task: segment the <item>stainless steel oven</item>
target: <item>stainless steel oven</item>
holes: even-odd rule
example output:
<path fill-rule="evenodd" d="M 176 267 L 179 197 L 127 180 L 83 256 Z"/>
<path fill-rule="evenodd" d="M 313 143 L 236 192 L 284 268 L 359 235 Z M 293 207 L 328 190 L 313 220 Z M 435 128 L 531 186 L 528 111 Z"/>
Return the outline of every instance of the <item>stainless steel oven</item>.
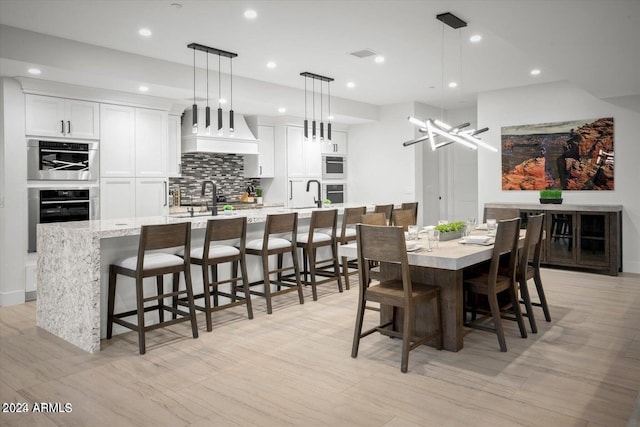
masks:
<path fill-rule="evenodd" d="M 322 179 L 346 179 L 346 161 L 345 157 L 339 156 L 332 156 L 326 155 L 322 157 Z"/>
<path fill-rule="evenodd" d="M 323 189 L 323 199 L 329 199 L 333 204 L 340 203 L 346 203 L 346 183 L 324 183 L 322 187 Z"/>
<path fill-rule="evenodd" d="M 28 213 L 29 217 L 28 226 L 28 252 L 37 252 L 37 224 L 44 223 L 90 220 L 98 218 L 99 202 L 99 189 L 95 187 L 71 187 L 67 188 L 28 188 Z"/>
<path fill-rule="evenodd" d="M 36 140 L 30 139 L 28 143 L 28 180 L 98 180 L 99 174 L 98 143 L 93 141 L 71 142 Z"/>

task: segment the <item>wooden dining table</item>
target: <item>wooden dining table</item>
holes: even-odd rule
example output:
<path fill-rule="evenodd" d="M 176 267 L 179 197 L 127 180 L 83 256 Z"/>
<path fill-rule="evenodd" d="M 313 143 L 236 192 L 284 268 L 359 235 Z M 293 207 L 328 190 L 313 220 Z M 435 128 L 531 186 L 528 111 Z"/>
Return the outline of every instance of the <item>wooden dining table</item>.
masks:
<path fill-rule="evenodd" d="M 418 246 L 417 250 L 408 251 L 408 258 L 412 281 L 434 285 L 440 288 L 443 330 L 443 348 L 450 351 L 457 351 L 462 350 L 464 333 L 463 322 L 463 270 L 491 259 L 493 251 L 493 245 L 468 244 L 462 243 L 460 239 L 439 242 L 437 247 L 429 251 L 427 236 L 421 234 L 418 240 L 407 241 L 407 247 Z M 422 335 L 431 331 L 434 326 L 432 310 L 422 306 L 415 311 L 416 322 L 414 327 L 417 335 Z M 340 257 L 357 258 L 357 247 L 355 243 L 339 246 Z M 381 281 L 386 276 L 392 275 L 399 266 L 383 263 L 381 267 Z M 381 306 L 380 316 L 384 319 L 390 319 L 391 310 Z M 394 322 L 394 330 L 401 326 L 401 317 L 398 313 Z M 523 247 L 525 230 L 520 230 L 519 246 Z M 479 235 L 486 234 L 487 230 L 475 230 L 471 235 Z"/>

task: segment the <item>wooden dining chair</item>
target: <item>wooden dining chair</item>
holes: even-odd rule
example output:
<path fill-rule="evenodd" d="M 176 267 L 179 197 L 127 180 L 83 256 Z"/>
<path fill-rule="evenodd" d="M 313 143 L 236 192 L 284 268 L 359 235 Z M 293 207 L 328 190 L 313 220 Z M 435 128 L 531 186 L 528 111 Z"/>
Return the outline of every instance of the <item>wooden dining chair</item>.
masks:
<path fill-rule="evenodd" d="M 392 213 L 392 225 L 402 227 L 403 231 L 407 231 L 409 225 L 415 225 L 416 223 L 413 210 L 394 210 Z"/>
<path fill-rule="evenodd" d="M 345 208 L 343 214 L 340 236 L 338 238 L 338 243 L 342 245 L 347 244 L 356 240 L 356 224 L 360 222 L 362 217 L 366 212 L 366 206 L 361 206 L 359 207 Z M 357 259 L 348 259 L 348 257 L 343 256 L 341 259 L 341 265 L 342 273 L 346 290 L 350 289 L 349 275 L 350 276 L 358 273 Z"/>
<path fill-rule="evenodd" d="M 514 218 L 520 218 L 520 210 L 516 208 L 500 208 L 488 207 L 484 206 L 484 212 L 483 221 L 485 224 L 487 219 L 495 219 L 499 221 Z"/>
<path fill-rule="evenodd" d="M 356 358 L 358 354 L 360 339 L 377 331 L 397 338 L 402 338 L 401 369 L 403 373 L 407 373 L 409 351 L 433 339 L 438 349 L 442 349 L 442 326 L 439 287 L 413 282 L 410 275 L 404 234 L 401 227 L 394 227 L 358 224 L 357 229 L 358 263 L 360 267 L 360 285 L 357 315 L 351 357 Z M 368 301 L 393 306 L 391 320 L 383 321 L 378 325 L 363 332 L 364 315 Z M 428 335 L 419 337 L 414 335 L 415 315 L 417 308 L 430 303 L 434 305 L 435 330 Z M 386 277 L 377 285 L 370 285 L 370 275 L 369 266 L 371 261 L 375 262 L 397 264 L 400 272 L 393 277 Z M 401 331 L 394 331 L 390 327 L 398 309 L 402 310 L 403 321 Z"/>
<path fill-rule="evenodd" d="M 401 210 L 412 210 L 414 214 L 414 219 L 417 225 L 418 215 L 418 202 L 406 202 L 401 204 Z"/>
<path fill-rule="evenodd" d="M 389 225 L 390 222 L 393 209 L 393 204 L 387 204 L 383 205 L 376 205 L 374 208 L 374 212 L 377 213 L 381 213 L 385 214 L 386 220 Z"/>
<path fill-rule="evenodd" d="M 384 226 L 388 225 L 386 217 L 384 213 L 380 212 L 376 213 L 371 213 L 363 215 L 362 215 L 361 219 L 361 223 L 368 225 L 384 225 Z"/>
<path fill-rule="evenodd" d="M 520 226 L 520 218 L 499 221 L 498 224 L 492 256 L 488 269 L 475 270 L 463 279 L 466 300 L 465 307 L 465 321 L 467 311 L 480 312 L 485 315 L 466 322 L 465 326 L 477 329 L 494 331 L 497 335 L 501 351 L 506 353 L 507 349 L 502 321 L 503 313 L 511 313 L 518 324 L 522 338 L 526 339 L 527 335 L 518 299 L 516 295 L 515 276 L 517 261 L 518 245 Z M 488 299 L 489 310 L 485 310 L 473 303 L 476 295 L 484 295 Z M 504 253 L 508 254 L 508 266 L 505 274 L 499 274 L 501 255 Z M 501 308 L 498 301 L 498 294 L 507 290 L 510 301 Z M 484 323 L 489 319 L 493 319 L 494 328 L 489 328 Z"/>

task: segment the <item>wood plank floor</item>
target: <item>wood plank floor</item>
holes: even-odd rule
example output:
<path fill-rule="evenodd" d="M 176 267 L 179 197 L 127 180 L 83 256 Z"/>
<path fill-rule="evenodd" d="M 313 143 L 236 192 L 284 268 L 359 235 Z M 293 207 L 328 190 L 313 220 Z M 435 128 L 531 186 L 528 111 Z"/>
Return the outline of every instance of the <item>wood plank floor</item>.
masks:
<path fill-rule="evenodd" d="M 147 355 L 139 357 L 135 333 L 128 333 L 103 342 L 101 354 L 90 355 L 35 327 L 35 303 L 0 308 L 0 401 L 5 402 L 27 402 L 32 411 L 34 402 L 71 403 L 71 413 L 0 414 L 0 426 L 283 426 L 287 425 L 378 426 L 638 426 L 637 398 L 640 387 L 640 275 L 614 277 L 545 269 L 543 279 L 554 321 L 545 323 L 538 308 L 539 332 L 521 340 L 514 322 L 506 322 L 508 353 L 500 353 L 495 334 L 469 329 L 462 352 L 453 353 L 424 346 L 411 352 L 408 374 L 400 373 L 400 341 L 374 334 L 362 340 L 357 360 L 350 357 L 358 288 L 339 294 L 334 286 L 322 285 L 317 303 L 311 300 L 310 289 L 305 289 L 306 303 L 300 306 L 294 293 L 274 299 L 274 313 L 267 316 L 264 299 L 254 298 L 255 319 L 247 321 L 244 306 L 221 312 L 214 321 L 214 330 L 207 334 L 203 315 L 199 315 L 200 339 L 191 339 L 187 323 L 148 333 Z M 370 312 L 365 319 L 372 325 L 378 313 Z"/>

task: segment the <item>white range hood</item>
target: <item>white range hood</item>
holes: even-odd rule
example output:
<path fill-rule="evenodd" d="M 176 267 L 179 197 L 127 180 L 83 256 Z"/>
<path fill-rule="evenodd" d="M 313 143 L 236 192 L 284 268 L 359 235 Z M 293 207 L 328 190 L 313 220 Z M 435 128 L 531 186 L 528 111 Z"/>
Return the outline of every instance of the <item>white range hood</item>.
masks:
<path fill-rule="evenodd" d="M 182 127 L 182 140 L 181 144 L 183 153 L 203 152 L 214 153 L 249 154 L 258 154 L 258 144 L 259 140 L 255 138 L 248 126 L 243 115 L 239 114 L 234 114 L 234 132 L 229 134 L 229 124 L 228 126 L 229 113 L 226 109 L 223 113 L 223 127 L 219 133 L 217 126 L 217 109 L 212 107 L 211 110 L 211 133 L 207 134 L 205 126 L 205 112 L 204 108 L 198 108 L 198 117 L 199 121 L 197 134 L 192 132 L 192 111 L 190 107 L 185 112 Z"/>

